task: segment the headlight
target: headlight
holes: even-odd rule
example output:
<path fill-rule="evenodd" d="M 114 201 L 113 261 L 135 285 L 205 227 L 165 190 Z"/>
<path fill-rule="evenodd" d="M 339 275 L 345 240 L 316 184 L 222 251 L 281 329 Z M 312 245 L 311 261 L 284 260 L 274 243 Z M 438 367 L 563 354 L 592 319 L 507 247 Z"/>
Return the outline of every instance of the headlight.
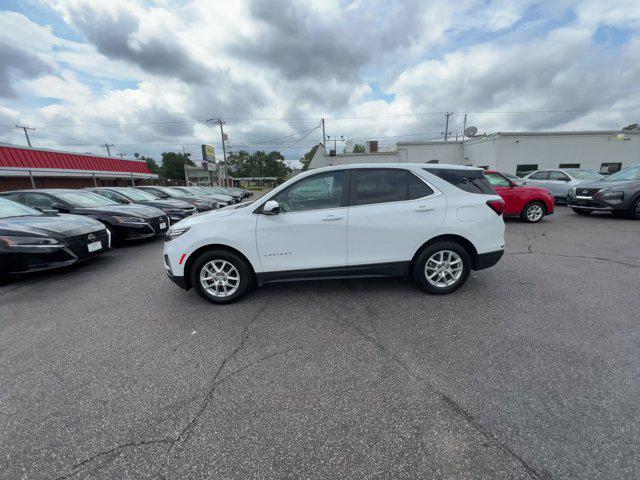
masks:
<path fill-rule="evenodd" d="M 56 239 L 48 238 L 37 237 L 19 236 L 0 236 L 0 245 L 5 246 L 13 247 L 26 246 L 44 246 L 59 245 L 60 243 Z"/>
<path fill-rule="evenodd" d="M 620 190 L 606 190 L 599 193 L 598 197 L 599 196 L 609 198 L 623 198 L 624 194 L 624 192 Z"/>
<path fill-rule="evenodd" d="M 170 241 L 178 237 L 186 232 L 190 229 L 189 227 L 183 228 L 174 228 L 172 227 L 166 232 L 165 237 L 165 241 Z"/>
<path fill-rule="evenodd" d="M 119 223 L 142 224 L 147 222 L 142 218 L 138 217 L 114 217 L 115 220 Z"/>

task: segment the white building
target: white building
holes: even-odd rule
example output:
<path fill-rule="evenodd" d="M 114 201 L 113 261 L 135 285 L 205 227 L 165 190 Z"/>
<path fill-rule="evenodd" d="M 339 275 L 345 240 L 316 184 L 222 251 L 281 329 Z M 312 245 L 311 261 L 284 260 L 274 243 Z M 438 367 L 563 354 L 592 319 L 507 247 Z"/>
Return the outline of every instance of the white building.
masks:
<path fill-rule="evenodd" d="M 612 173 L 630 165 L 640 164 L 640 132 L 627 132 L 623 135 L 618 131 L 585 131 L 581 132 L 502 132 L 470 138 L 463 141 L 406 142 L 397 144 L 395 151 L 358 154 L 340 154 L 332 156 L 319 148 L 309 167 L 316 168 L 323 166 L 370 162 L 393 162 L 444 163 L 470 165 L 522 175 L 530 171 L 547 168 L 585 168 L 604 173 Z"/>

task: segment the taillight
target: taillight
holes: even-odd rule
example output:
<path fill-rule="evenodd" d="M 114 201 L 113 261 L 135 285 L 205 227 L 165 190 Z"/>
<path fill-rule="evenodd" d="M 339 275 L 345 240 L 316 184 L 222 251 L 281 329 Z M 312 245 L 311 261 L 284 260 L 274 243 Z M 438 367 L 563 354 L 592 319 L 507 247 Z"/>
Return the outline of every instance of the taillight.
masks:
<path fill-rule="evenodd" d="M 504 211 L 505 207 L 505 203 L 501 200 L 489 200 L 485 203 L 498 215 L 502 215 Z"/>

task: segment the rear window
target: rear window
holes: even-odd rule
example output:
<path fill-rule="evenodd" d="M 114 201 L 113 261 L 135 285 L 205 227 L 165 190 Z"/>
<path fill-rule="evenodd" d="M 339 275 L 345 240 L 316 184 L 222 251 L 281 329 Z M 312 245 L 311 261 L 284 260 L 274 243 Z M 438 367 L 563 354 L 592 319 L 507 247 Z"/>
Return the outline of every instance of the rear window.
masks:
<path fill-rule="evenodd" d="M 424 170 L 437 176 L 451 184 L 469 193 L 495 195 L 496 193 L 491 185 L 484 176 L 483 171 L 479 170 L 455 169 L 446 169 L 424 168 Z"/>

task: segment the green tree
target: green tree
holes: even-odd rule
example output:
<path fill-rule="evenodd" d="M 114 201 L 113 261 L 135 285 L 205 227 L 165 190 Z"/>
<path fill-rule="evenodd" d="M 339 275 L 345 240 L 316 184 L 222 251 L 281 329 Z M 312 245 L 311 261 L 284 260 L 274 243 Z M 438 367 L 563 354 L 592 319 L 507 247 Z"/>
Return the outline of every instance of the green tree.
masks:
<path fill-rule="evenodd" d="M 160 167 L 153 158 L 150 157 L 140 156 L 140 159 L 146 161 L 146 163 L 150 171 L 155 174 L 158 175 L 160 174 Z"/>
<path fill-rule="evenodd" d="M 184 165 L 195 166 L 195 165 L 189 158 L 189 154 L 170 152 L 162 152 L 162 165 L 160 168 L 160 176 L 166 179 L 181 180 L 185 180 L 184 169 Z"/>
<path fill-rule="evenodd" d="M 300 158 L 300 161 L 302 165 L 302 170 L 304 171 L 308 170 L 309 165 L 316 152 L 320 145 L 321 144 L 317 144 L 308 152 L 304 154 L 304 156 Z"/>
<path fill-rule="evenodd" d="M 365 146 L 361 144 L 355 144 L 353 148 L 353 153 L 365 153 Z"/>
<path fill-rule="evenodd" d="M 230 152 L 227 157 L 228 173 L 235 177 L 285 177 L 292 171 L 284 162 L 284 158 L 280 152 L 274 151 L 267 153 L 264 151 L 258 151 L 251 154 L 243 150 L 236 152 Z"/>

